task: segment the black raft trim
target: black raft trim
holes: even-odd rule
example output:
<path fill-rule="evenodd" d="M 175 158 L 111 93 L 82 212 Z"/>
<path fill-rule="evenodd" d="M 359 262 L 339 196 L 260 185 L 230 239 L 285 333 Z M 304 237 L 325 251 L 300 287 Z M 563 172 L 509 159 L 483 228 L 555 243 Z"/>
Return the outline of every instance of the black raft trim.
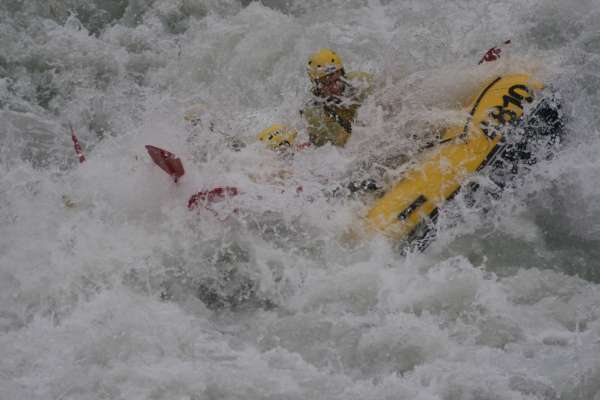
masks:
<path fill-rule="evenodd" d="M 507 146 L 503 144 L 496 144 L 492 150 L 490 151 L 486 157 L 478 167 L 475 172 L 479 172 L 480 171 L 490 163 L 490 162 L 499 151 L 504 149 Z"/>
<path fill-rule="evenodd" d="M 475 102 L 475 103 L 469 113 L 469 116 L 463 128 L 463 132 L 459 135 L 446 139 L 440 141 L 439 144 L 444 144 L 459 138 L 461 139 L 466 137 L 468 130 L 469 125 L 471 124 L 473 116 L 477 110 L 482 99 L 485 95 L 498 81 L 502 79 L 502 77 L 497 77 L 494 81 L 489 84 L 480 94 Z"/>
<path fill-rule="evenodd" d="M 478 97 L 474 105 L 469 114 L 469 117 L 464 127 L 463 132 L 460 136 L 464 138 L 467 134 L 469 125 L 471 124 L 473 115 L 474 115 L 482 99 L 486 94 L 496 83 L 502 79 L 502 77 L 498 77 L 486 87 Z"/>
<path fill-rule="evenodd" d="M 408 207 L 398 214 L 397 218 L 401 221 L 403 221 L 407 219 L 409 215 L 413 213 L 413 212 L 427 201 L 427 199 L 424 195 L 420 195 L 415 201 L 408 206 Z"/>

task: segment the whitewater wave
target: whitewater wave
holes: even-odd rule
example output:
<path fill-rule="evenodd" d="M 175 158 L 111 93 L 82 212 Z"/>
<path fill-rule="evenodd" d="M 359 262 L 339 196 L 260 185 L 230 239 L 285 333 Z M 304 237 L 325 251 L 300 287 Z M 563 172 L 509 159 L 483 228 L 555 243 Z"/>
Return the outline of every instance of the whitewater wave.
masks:
<path fill-rule="evenodd" d="M 366 0 L 336 1 L 97 0 L 27 1 L 7 0 L 0 7 L 0 397 L 40 399 L 154 398 L 211 399 L 221 398 L 292 399 L 593 399 L 600 396 L 600 274 L 597 267 L 600 215 L 597 184 L 600 69 L 600 4 L 594 0 L 572 3 L 557 1 L 444 2 L 439 0 L 398 2 Z M 561 94 L 567 122 L 564 147 L 551 159 L 538 162 L 514 187 L 476 207 L 468 207 L 461 197 L 441 215 L 436 239 L 426 251 L 402 254 L 382 238 L 352 246 L 343 240 L 365 210 L 365 199 L 339 196 L 346 182 L 384 171 L 390 184 L 398 174 L 397 165 L 411 159 L 440 128 L 463 117 L 463 103 L 491 76 L 514 72 L 529 73 L 550 84 Z M 313 50 L 328 46 L 339 51 L 348 70 L 370 71 L 378 78 L 376 92 L 360 110 L 356 129 L 344 150 L 327 146 L 282 158 L 257 143 L 256 133 L 275 122 L 299 128 L 300 140 L 308 140 L 299 111 L 309 96 L 304 61 Z M 179 155 L 187 172 L 178 184 L 152 163 L 143 147 L 150 143 Z M 190 195 L 219 186 L 239 187 L 242 193 L 207 208 L 186 209 Z M 182 118 L 187 108 L 205 103 L 219 133 L 205 126 L 191 129 Z M 513 43 L 497 62 L 478 66 L 483 51 L 510 38 Z M 83 146 L 86 162 L 79 165 L 71 140 L 70 123 Z M 228 136 L 246 145 L 232 150 Z"/>

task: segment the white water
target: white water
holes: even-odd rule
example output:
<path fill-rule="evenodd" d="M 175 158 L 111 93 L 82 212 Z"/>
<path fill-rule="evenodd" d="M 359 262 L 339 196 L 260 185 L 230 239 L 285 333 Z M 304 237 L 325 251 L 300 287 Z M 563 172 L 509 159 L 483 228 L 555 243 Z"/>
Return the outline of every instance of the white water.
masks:
<path fill-rule="evenodd" d="M 0 11 L 0 399 L 544 399 L 600 400 L 600 195 L 599 176 L 600 2 L 596 1 L 338 1 L 295 1 L 139 0 L 2 0 Z M 489 76 L 516 71 L 534 74 L 560 90 L 568 119 L 568 143 L 552 161 L 537 164 L 517 189 L 507 192 L 491 211 L 456 208 L 442 219 L 440 236 L 425 253 L 402 256 L 381 238 L 349 249 L 339 239 L 364 208 L 360 200 L 328 199 L 322 193 L 335 187 L 361 160 L 401 151 L 411 155 L 427 127 L 456 118 L 461 103 Z M 361 121 L 346 149 L 323 147 L 283 161 L 255 142 L 256 132 L 278 121 L 303 129 L 298 111 L 307 98 L 306 57 L 324 45 L 340 51 L 349 70 L 370 70 L 382 85 L 361 111 Z M 191 139 L 181 117 L 188 106 L 199 101 L 207 103 L 219 128 L 249 143 L 241 153 L 228 150 L 220 137 L 204 129 Z M 258 295 L 238 308 L 211 310 L 199 299 L 198 286 L 208 281 L 230 295 L 247 279 L 258 283 Z M 217 212 L 186 210 L 189 195 L 220 185 L 238 186 L 246 193 L 214 207 Z M 177 186 L 148 159 L 144 144 L 163 146 L 182 157 L 188 173 Z M 514 42 L 498 63 L 476 66 L 484 50 L 509 38 Z M 68 122 L 73 123 L 88 159 L 79 166 L 68 133 Z M 294 176 L 274 183 L 271 172 L 290 170 Z"/>

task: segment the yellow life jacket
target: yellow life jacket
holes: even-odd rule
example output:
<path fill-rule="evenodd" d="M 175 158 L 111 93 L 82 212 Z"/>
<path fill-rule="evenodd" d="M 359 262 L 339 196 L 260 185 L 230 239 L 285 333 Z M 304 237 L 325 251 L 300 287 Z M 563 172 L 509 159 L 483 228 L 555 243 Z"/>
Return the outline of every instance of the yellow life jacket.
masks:
<path fill-rule="evenodd" d="M 315 146 L 321 146 L 327 143 L 331 143 L 337 146 L 344 146 L 351 134 L 353 124 L 355 120 L 358 108 L 360 107 L 366 98 L 372 91 L 372 75 L 364 72 L 352 72 L 345 75 L 344 78 L 347 82 L 347 86 L 342 96 L 325 99 L 321 98 L 316 98 L 303 110 L 303 114 L 307 122 L 307 128 L 310 140 Z"/>

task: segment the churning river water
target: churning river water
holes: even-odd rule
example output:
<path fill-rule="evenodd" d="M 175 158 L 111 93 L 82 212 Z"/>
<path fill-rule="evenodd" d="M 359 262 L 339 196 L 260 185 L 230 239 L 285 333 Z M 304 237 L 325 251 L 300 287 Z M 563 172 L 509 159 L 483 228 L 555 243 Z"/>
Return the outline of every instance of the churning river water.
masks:
<path fill-rule="evenodd" d="M 0 399 L 182 399 L 281 399 L 600 400 L 600 4 L 598 0 L 405 1 L 377 0 L 265 0 L 261 2 L 219 0 L 0 0 Z M 516 186 L 472 209 L 457 204 L 440 218 L 438 237 L 424 252 L 401 252 L 381 237 L 350 247 L 339 238 L 357 223 L 369 200 L 333 195 L 336 187 L 384 157 L 400 153 L 409 160 L 431 129 L 463 116 L 462 104 L 487 78 L 510 72 L 529 73 L 560 92 L 567 123 L 564 147 L 551 159 L 535 164 Z M 295 126 L 306 141 L 300 110 L 308 97 L 307 56 L 323 46 L 339 51 L 348 70 L 371 72 L 377 79 L 376 91 L 361 109 L 355 132 L 344 150 L 327 146 L 283 158 L 257 143 L 256 133 L 275 122 Z M 169 149 L 182 158 L 187 173 L 177 185 L 152 163 L 145 150 L 146 143 Z M 238 187 L 244 193 L 206 209 L 187 210 L 189 195 L 218 186 Z M 217 130 L 185 126 L 184 111 L 201 102 Z M 512 43 L 496 63 L 476 65 L 485 50 L 510 38 Z M 71 141 L 69 123 L 75 129 L 87 160 L 79 165 Z M 229 149 L 227 135 L 247 143 L 240 152 Z"/>

